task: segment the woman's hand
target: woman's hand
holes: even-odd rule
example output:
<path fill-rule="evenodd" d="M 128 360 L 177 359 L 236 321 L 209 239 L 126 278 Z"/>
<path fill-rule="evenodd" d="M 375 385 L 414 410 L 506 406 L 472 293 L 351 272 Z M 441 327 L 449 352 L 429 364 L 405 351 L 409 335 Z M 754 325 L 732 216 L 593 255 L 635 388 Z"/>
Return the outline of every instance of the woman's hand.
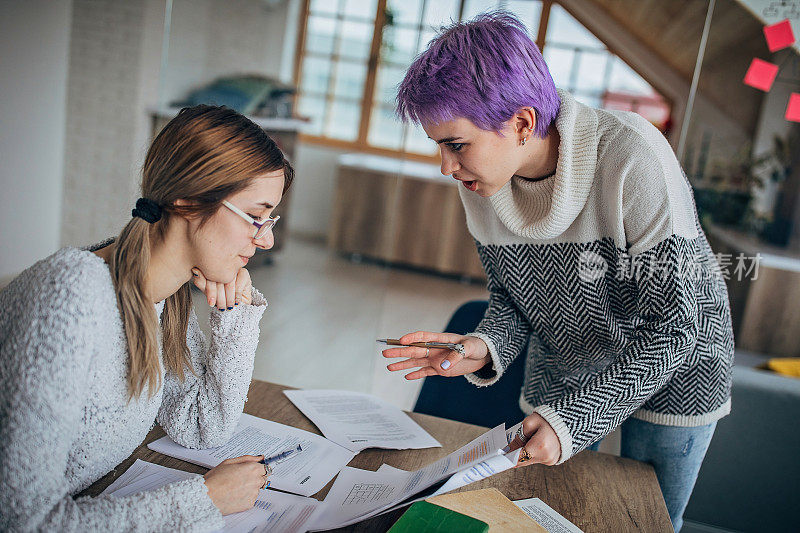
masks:
<path fill-rule="evenodd" d="M 524 445 L 517 467 L 528 466 L 534 464 L 554 465 L 559 461 L 561 454 L 560 442 L 555 431 L 543 417 L 536 412 L 523 419 L 522 429 L 525 437 L 524 441 L 518 435 L 509 445 L 511 451 L 515 450 Z"/>
<path fill-rule="evenodd" d="M 448 333 L 439 333 L 418 331 L 403 336 L 398 340 L 404 344 L 410 344 L 416 342 L 434 342 L 463 344 L 465 349 L 465 355 L 453 350 L 436 348 L 408 347 L 390 348 L 382 351 L 383 356 L 389 358 L 407 358 L 406 360 L 390 364 L 386 367 L 391 371 L 396 371 L 419 368 L 404 377 L 409 380 L 422 378 L 427 376 L 438 375 L 449 377 L 465 375 L 476 371 L 492 361 L 486 343 L 479 338 Z"/>
<path fill-rule="evenodd" d="M 215 306 L 221 311 L 233 309 L 235 305 L 251 303 L 252 289 L 251 279 L 249 273 L 246 268 L 241 268 L 233 281 L 224 284 L 208 280 L 198 268 L 192 268 L 193 280 L 196 287 L 205 293 L 209 305 L 213 307 Z"/>
<path fill-rule="evenodd" d="M 247 455 L 225 460 L 216 467 L 208 471 L 204 476 L 209 496 L 214 504 L 224 516 L 252 508 L 257 498 L 259 490 L 267 483 L 268 475 L 266 466 L 258 462 L 263 456 Z"/>

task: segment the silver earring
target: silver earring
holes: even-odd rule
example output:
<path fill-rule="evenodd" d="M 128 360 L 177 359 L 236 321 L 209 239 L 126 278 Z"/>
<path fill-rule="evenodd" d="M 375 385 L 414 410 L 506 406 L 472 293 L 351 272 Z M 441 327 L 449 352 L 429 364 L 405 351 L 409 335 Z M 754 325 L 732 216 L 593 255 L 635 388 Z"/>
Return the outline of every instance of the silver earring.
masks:
<path fill-rule="evenodd" d="M 527 140 L 524 136 L 521 140 L 521 144 L 523 147 L 526 143 L 526 139 Z"/>

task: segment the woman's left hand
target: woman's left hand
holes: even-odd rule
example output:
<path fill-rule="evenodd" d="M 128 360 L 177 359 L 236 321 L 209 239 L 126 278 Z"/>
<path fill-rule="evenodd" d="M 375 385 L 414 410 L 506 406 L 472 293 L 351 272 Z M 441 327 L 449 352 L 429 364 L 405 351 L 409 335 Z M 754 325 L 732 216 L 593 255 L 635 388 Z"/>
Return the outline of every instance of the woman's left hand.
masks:
<path fill-rule="evenodd" d="M 518 435 L 509 445 L 511 451 L 518 449 L 524 444 L 524 449 L 521 453 L 517 468 L 534 464 L 555 465 L 561 457 L 560 441 L 552 427 L 539 413 L 533 413 L 524 419 L 522 427 L 527 442 L 522 441 Z"/>
<path fill-rule="evenodd" d="M 249 273 L 246 268 L 241 268 L 237 273 L 234 279 L 228 283 L 221 283 L 208 280 L 198 268 L 192 268 L 193 280 L 196 287 L 205 293 L 209 306 L 216 307 L 221 311 L 232 309 L 235 305 L 251 303 L 252 289 L 251 279 Z"/>

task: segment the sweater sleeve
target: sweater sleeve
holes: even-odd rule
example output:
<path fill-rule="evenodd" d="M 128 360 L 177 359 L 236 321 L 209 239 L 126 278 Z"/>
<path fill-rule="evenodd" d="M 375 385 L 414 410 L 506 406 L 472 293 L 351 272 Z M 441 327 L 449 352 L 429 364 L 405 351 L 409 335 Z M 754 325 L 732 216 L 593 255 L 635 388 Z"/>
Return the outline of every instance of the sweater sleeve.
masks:
<path fill-rule="evenodd" d="M 40 280 L 47 291 L 26 287 L 11 287 L 1 300 L 5 315 L 2 321 L 5 326 L 0 337 L 0 380 L 3 384 L 0 407 L 0 530 L 23 531 L 34 530 L 63 531 L 172 531 L 176 530 L 201 531 L 216 529 L 223 525 L 222 516 L 208 497 L 202 477 L 166 486 L 158 491 L 129 498 L 111 499 L 107 497 L 74 499 L 68 492 L 66 476 L 72 444 L 78 434 L 87 401 L 83 392 L 96 354 L 92 340 L 98 326 L 92 303 L 93 294 L 81 284 L 68 285 L 51 280 Z"/>
<path fill-rule="evenodd" d="M 487 386 L 496 382 L 524 349 L 531 333 L 531 328 L 528 321 L 513 301 L 503 285 L 494 265 L 497 258 L 495 248 L 477 243 L 478 252 L 488 279 L 489 300 L 487 310 L 474 332 L 466 335 L 479 338 L 486 343 L 492 360 L 491 364 L 476 372 L 465 376 L 468 381 L 478 386 Z"/>
<path fill-rule="evenodd" d="M 264 296 L 253 287 L 251 305 L 239 305 L 228 311 L 212 310 L 210 315 L 211 339 L 208 348 L 193 310 L 187 333 L 187 340 L 194 372 L 186 371 L 183 382 L 170 372 L 165 377 L 164 396 L 157 420 L 169 437 L 179 444 L 192 448 L 207 448 L 219 446 L 229 440 L 238 422 L 246 400 L 253 372 L 254 358 L 259 336 L 259 322 L 267 306 Z"/>
<path fill-rule="evenodd" d="M 591 378 L 585 386 L 563 396 L 549 405 L 540 405 L 534 409 L 556 430 L 561 446 L 560 464 L 612 431 L 668 382 L 677 369 L 688 359 L 695 346 L 698 334 L 698 306 L 696 291 L 698 273 L 707 270 L 698 268 L 701 257 L 696 250 L 697 232 L 689 222 L 693 219 L 693 205 L 687 184 L 679 169 L 665 171 L 655 153 L 637 159 L 626 172 L 629 179 L 624 188 L 623 212 L 629 262 L 621 273 L 636 295 L 637 322 L 624 351 L 609 365 Z"/>

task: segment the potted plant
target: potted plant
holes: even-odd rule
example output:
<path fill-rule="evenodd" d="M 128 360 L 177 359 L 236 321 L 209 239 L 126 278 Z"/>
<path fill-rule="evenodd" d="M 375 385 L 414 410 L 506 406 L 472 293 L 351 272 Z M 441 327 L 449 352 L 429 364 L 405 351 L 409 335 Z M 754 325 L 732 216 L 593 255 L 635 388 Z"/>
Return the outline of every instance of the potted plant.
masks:
<path fill-rule="evenodd" d="M 774 136 L 772 149 L 754 160 L 754 170 L 761 175 L 767 176 L 770 181 L 778 186 L 773 209 L 770 216 L 754 220 L 755 229 L 762 239 L 777 246 L 787 246 L 790 237 L 793 224 L 792 219 L 796 201 L 796 191 L 788 191 L 786 185 L 794 169 L 793 160 L 796 156 L 792 149 L 798 150 L 798 137 L 796 130 L 785 137 Z"/>
<path fill-rule="evenodd" d="M 717 160 L 712 163 L 709 175 L 698 183 L 694 191 L 695 200 L 701 222 L 705 224 L 712 222 L 719 225 L 743 228 L 748 216 L 750 204 L 752 200 L 754 187 L 763 185 L 758 174 L 753 172 L 754 161 L 751 157 L 751 145 L 747 143 L 731 157 L 723 160 Z"/>

